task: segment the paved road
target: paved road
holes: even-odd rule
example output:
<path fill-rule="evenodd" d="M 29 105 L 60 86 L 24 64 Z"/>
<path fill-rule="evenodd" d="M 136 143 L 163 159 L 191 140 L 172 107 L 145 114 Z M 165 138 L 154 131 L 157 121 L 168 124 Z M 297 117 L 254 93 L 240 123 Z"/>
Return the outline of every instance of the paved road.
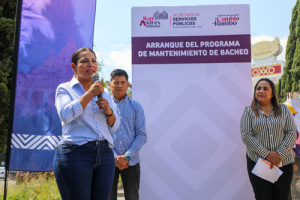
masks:
<path fill-rule="evenodd" d="M 7 185 L 16 185 L 16 181 L 14 180 L 7 180 Z M 0 188 L 4 188 L 4 179 L 0 179 Z"/>
<path fill-rule="evenodd" d="M 123 188 L 119 188 L 121 189 L 118 189 L 118 196 L 117 200 L 125 200 Z"/>

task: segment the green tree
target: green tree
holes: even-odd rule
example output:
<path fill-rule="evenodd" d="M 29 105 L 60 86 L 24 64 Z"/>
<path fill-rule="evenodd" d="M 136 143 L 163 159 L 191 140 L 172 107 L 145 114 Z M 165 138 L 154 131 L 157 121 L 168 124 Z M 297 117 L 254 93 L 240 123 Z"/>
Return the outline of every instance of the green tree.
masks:
<path fill-rule="evenodd" d="M 0 5 L 0 98 L 0 153 L 4 152 L 6 148 L 6 141 L 8 130 L 9 111 L 10 101 L 11 79 L 13 61 L 12 63 L 13 49 L 14 39 L 15 23 L 16 0 L 1 0 Z"/>
<path fill-rule="evenodd" d="M 129 86 L 127 91 L 127 95 L 131 98 L 132 98 L 132 85 L 129 81 Z"/>
<path fill-rule="evenodd" d="M 297 0 L 292 12 L 292 16 L 290 26 L 289 25 L 290 33 L 286 48 L 286 57 L 285 55 L 286 63 L 284 68 L 284 72 L 277 85 L 276 86 L 277 91 L 279 99 L 280 102 L 284 102 L 286 99 L 286 93 L 291 92 L 295 92 L 300 91 L 300 4 L 299 0 Z"/>

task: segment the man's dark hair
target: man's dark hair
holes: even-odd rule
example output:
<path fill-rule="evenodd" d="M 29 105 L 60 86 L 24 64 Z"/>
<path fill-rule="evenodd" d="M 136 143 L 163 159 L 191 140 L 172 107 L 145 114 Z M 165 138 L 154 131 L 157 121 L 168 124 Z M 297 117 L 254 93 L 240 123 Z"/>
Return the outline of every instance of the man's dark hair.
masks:
<path fill-rule="evenodd" d="M 128 82 L 128 76 L 127 72 L 121 69 L 116 69 L 112 71 L 110 75 L 110 80 L 112 81 L 113 80 L 115 76 L 124 76 Z"/>

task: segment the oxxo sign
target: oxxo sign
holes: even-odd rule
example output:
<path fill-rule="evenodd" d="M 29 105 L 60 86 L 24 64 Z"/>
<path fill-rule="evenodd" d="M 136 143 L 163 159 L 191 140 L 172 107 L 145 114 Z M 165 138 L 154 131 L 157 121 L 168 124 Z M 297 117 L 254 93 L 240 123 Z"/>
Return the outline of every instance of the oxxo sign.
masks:
<path fill-rule="evenodd" d="M 256 78 L 260 77 L 276 75 L 281 74 L 281 64 L 273 64 L 275 65 L 271 65 L 256 67 L 252 68 L 252 78 Z"/>

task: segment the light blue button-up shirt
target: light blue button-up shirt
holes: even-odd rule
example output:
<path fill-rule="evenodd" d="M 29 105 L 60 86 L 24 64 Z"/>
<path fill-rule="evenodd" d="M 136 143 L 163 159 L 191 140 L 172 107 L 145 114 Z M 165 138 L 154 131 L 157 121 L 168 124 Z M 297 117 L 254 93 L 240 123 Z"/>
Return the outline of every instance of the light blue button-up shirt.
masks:
<path fill-rule="evenodd" d="M 120 123 L 120 119 L 118 115 L 116 106 L 113 102 L 110 94 L 107 89 L 104 90 L 103 97 L 108 100 L 110 106 L 115 114 L 116 120 L 111 128 L 107 123 L 106 115 L 103 110 L 99 110 L 98 105 L 94 102 L 97 100 L 97 96 L 93 97 L 84 110 L 83 109 L 80 103 L 79 98 L 86 92 L 83 87 L 78 81 L 74 76 L 71 81 L 59 85 L 56 91 L 55 101 L 55 105 L 62 124 L 62 139 L 59 144 L 76 144 L 81 145 L 86 143 L 90 141 L 100 141 L 105 139 L 109 142 L 111 149 L 113 146 L 113 140 L 112 136 L 110 132 L 116 131 L 119 127 Z"/>
<path fill-rule="evenodd" d="M 129 161 L 128 166 L 132 166 L 140 162 L 139 152 L 142 147 L 147 141 L 146 129 L 145 118 L 144 112 L 142 106 L 137 102 L 133 100 L 126 96 L 123 100 L 119 101 L 114 98 L 113 99 L 118 108 L 117 114 L 120 116 L 121 123 L 119 129 L 115 132 L 111 132 L 114 140 L 114 146 L 113 150 L 115 157 L 119 155 L 124 155 L 125 153 L 129 154 L 131 158 Z"/>

